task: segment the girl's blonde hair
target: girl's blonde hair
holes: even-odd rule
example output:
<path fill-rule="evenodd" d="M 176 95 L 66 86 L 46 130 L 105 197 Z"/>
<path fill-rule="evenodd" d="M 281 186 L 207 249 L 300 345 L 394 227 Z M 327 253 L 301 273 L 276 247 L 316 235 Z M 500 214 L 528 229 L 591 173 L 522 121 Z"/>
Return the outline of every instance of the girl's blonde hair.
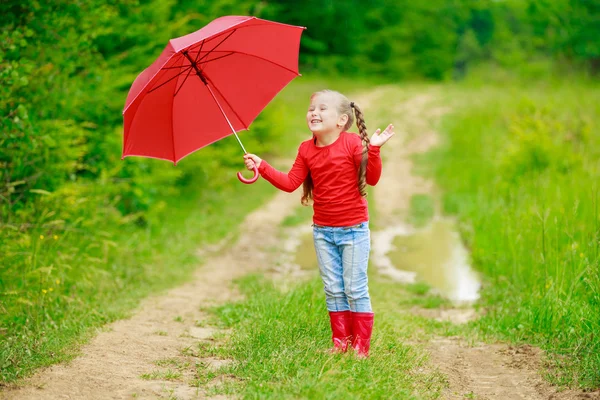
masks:
<path fill-rule="evenodd" d="M 338 100 L 337 109 L 338 115 L 348 114 L 348 119 L 342 130 L 347 131 L 353 124 L 355 118 L 363 146 L 361 162 L 358 173 L 358 188 L 360 193 L 363 197 L 367 195 L 366 190 L 366 172 L 368 160 L 368 146 L 370 141 L 367 132 L 367 130 L 362 111 L 355 102 L 350 102 L 348 98 L 342 94 L 336 91 L 326 89 L 312 94 L 311 99 L 318 94 L 329 94 L 335 96 Z M 308 205 L 312 199 L 313 183 L 310 172 L 303 183 L 303 193 L 301 199 L 302 205 Z"/>

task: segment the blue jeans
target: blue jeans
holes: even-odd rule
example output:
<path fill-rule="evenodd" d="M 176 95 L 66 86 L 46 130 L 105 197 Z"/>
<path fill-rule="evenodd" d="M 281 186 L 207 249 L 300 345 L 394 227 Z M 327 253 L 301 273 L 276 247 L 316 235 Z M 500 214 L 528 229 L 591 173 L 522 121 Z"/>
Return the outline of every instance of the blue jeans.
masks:
<path fill-rule="evenodd" d="M 371 304 L 368 289 L 367 269 L 370 249 L 370 233 L 368 221 L 351 227 L 329 227 L 313 225 L 313 235 L 315 249 L 326 296 L 327 310 L 332 311 L 372 312 Z"/>

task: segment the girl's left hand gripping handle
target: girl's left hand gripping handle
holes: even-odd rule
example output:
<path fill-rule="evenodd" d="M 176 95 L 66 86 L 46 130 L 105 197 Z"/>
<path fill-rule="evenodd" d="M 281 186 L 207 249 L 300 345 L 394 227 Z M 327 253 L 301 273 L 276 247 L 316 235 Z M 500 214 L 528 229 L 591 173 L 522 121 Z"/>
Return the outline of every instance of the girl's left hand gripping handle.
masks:
<path fill-rule="evenodd" d="M 253 169 L 254 175 L 252 178 L 248 179 L 244 178 L 240 171 L 237 174 L 238 179 L 243 183 L 247 184 L 251 184 L 255 182 L 256 182 L 260 175 L 259 174 L 258 169 L 255 165 Z"/>

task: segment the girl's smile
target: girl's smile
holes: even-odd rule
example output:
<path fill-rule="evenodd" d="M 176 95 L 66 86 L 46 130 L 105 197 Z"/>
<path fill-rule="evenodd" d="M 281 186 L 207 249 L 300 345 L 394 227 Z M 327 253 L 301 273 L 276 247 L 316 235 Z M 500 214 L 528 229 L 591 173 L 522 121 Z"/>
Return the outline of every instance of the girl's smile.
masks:
<path fill-rule="evenodd" d="M 335 130 L 341 131 L 340 126 L 345 125 L 340 123 L 340 117 L 337 111 L 337 103 L 335 98 L 331 94 L 325 93 L 321 93 L 312 97 L 310 105 L 306 116 L 308 127 L 314 134 L 321 133 L 329 133 L 337 131 Z"/>

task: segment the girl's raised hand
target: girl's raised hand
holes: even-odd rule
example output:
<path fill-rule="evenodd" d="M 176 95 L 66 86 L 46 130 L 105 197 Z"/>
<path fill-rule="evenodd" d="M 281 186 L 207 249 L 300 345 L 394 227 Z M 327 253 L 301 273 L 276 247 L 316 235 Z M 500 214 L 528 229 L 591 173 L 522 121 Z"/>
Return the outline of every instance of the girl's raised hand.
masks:
<path fill-rule="evenodd" d="M 246 166 L 248 170 L 253 170 L 254 166 L 256 166 L 256 168 L 259 168 L 262 161 L 262 159 L 255 155 L 250 153 L 248 153 L 244 155 L 244 161 Z"/>
<path fill-rule="evenodd" d="M 391 123 L 382 133 L 380 129 L 377 129 L 370 139 L 370 145 L 380 147 L 388 141 L 395 134 L 394 130 L 394 127 Z"/>

